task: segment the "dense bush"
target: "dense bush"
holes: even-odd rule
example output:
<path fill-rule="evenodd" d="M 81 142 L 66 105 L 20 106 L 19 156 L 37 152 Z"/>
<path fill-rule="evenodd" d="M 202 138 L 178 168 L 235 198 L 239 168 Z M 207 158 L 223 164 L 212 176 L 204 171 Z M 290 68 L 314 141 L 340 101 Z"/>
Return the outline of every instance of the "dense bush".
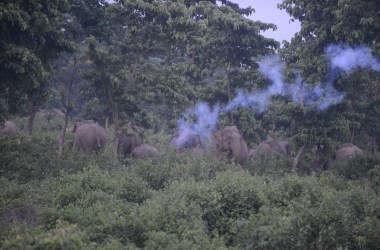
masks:
<path fill-rule="evenodd" d="M 69 150 L 58 159 L 56 136 L 34 136 L 30 139 L 0 138 L 0 221 L 0 249 L 55 249 L 59 248 L 80 249 L 302 249 L 376 249 L 380 242 L 380 200 L 379 196 L 380 176 L 378 155 L 366 155 L 344 163 L 333 163 L 331 171 L 315 174 L 310 172 L 306 162 L 293 173 L 290 158 L 274 156 L 263 157 L 250 162 L 242 168 L 223 160 L 216 160 L 211 154 L 201 158 L 190 154 L 179 158 L 168 145 L 168 136 L 161 134 L 151 135 L 149 142 L 159 147 L 162 154 L 159 158 L 136 159 L 122 158 L 120 164 L 111 164 L 112 152 L 112 140 L 103 154 L 89 156 Z M 69 135 L 66 147 L 70 148 L 72 142 Z"/>
<path fill-rule="evenodd" d="M 10 180 L 16 180 L 23 183 L 33 180 L 42 180 L 49 177 L 55 177 L 62 171 L 69 173 L 75 173 L 81 170 L 89 164 L 96 163 L 106 168 L 110 167 L 110 159 L 103 155 L 94 155 L 88 156 L 76 151 L 72 151 L 70 146 L 72 142 L 67 142 L 66 148 L 67 149 L 62 157 L 58 157 L 58 144 L 56 139 L 47 136 L 41 138 L 33 136 L 30 140 L 22 136 L 18 139 L 5 137 L 0 137 L 0 175 Z"/>
<path fill-rule="evenodd" d="M 307 177 L 289 176 L 270 184 L 270 188 L 267 193 L 268 203 L 264 205 L 259 213 L 253 215 L 241 225 L 237 242 L 244 243 L 241 247 L 265 249 L 375 249 L 380 243 L 379 232 L 380 220 L 377 215 L 380 208 L 380 200 L 377 194 L 364 183 L 350 183 L 332 174 L 318 178 L 314 176 Z"/>
<path fill-rule="evenodd" d="M 356 179 L 366 177 L 368 177 L 369 171 L 371 171 L 375 166 L 379 166 L 380 164 L 380 155 L 378 154 L 364 154 L 364 155 L 356 157 L 347 161 L 335 162 L 334 163 L 332 167 L 332 171 L 339 175 L 341 175 L 349 179 Z"/>

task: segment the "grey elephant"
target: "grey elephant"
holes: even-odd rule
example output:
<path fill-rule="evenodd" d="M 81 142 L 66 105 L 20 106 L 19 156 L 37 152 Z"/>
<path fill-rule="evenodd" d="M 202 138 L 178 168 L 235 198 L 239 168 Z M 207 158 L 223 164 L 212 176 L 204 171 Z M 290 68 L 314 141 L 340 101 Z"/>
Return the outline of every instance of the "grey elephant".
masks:
<path fill-rule="evenodd" d="M 185 132 L 183 133 L 174 135 L 171 139 L 171 145 L 175 148 L 177 155 L 181 156 L 186 154 L 189 150 L 194 156 L 204 155 L 205 151 L 200 135 L 193 132 Z"/>
<path fill-rule="evenodd" d="M 216 152 L 217 156 L 223 153 L 228 153 L 229 156 L 236 164 L 243 165 L 247 162 L 248 156 L 248 149 L 247 145 L 239 131 L 236 126 L 226 126 L 221 130 L 217 131 L 213 136 L 213 140 L 216 147 Z"/>
<path fill-rule="evenodd" d="M 14 122 L 8 120 L 8 121 L 5 122 L 3 126 L 0 130 L 0 134 L 1 136 L 5 135 L 10 136 L 18 136 L 19 134 L 19 130 L 17 126 Z"/>
<path fill-rule="evenodd" d="M 253 158 L 257 157 L 259 155 L 267 155 L 271 154 L 284 155 L 290 155 L 291 153 L 292 148 L 291 144 L 287 141 L 279 141 L 275 139 L 270 139 L 261 143 L 257 146 L 255 150 L 250 152 L 250 156 Z"/>
<path fill-rule="evenodd" d="M 118 152 L 119 154 L 123 154 L 125 156 L 131 153 L 133 150 L 135 148 L 142 145 L 143 144 L 143 140 L 138 134 L 132 133 L 133 134 L 123 135 L 125 134 L 119 135 L 118 142 Z"/>
<path fill-rule="evenodd" d="M 344 144 L 343 144 L 336 150 L 335 155 L 335 160 L 340 161 L 347 160 L 355 157 L 356 156 L 363 154 L 363 151 L 355 145 L 351 143 L 346 143 Z"/>
<path fill-rule="evenodd" d="M 97 153 L 101 151 L 105 148 L 107 142 L 106 137 L 106 133 L 103 127 L 96 123 L 92 120 L 86 120 L 81 122 L 76 122 L 74 126 L 73 133 L 75 133 L 75 137 L 74 142 L 73 149 L 81 149 L 87 154 L 92 154 L 93 152 Z"/>
<path fill-rule="evenodd" d="M 135 158 L 156 157 L 158 157 L 160 154 L 158 150 L 154 147 L 151 145 L 146 144 L 142 144 L 142 145 L 135 147 L 132 151 L 132 157 Z"/>

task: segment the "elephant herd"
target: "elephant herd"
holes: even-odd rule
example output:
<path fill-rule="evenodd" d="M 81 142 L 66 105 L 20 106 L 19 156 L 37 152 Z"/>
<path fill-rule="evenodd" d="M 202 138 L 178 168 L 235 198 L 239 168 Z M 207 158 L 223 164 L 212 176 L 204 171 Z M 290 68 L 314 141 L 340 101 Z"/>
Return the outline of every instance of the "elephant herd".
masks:
<path fill-rule="evenodd" d="M 227 126 L 212 135 L 213 148 L 215 149 L 215 156 L 218 158 L 223 155 L 227 155 L 227 157 L 236 164 L 243 166 L 250 160 L 253 160 L 261 155 L 267 155 L 269 154 L 286 156 L 291 154 L 292 146 L 288 141 L 282 141 L 274 139 L 269 139 L 259 144 L 255 149 L 249 150 L 247 144 L 236 126 Z M 74 123 L 74 140 L 73 149 L 82 151 L 87 154 L 97 153 L 103 151 L 107 143 L 106 130 L 92 119 Z M 125 156 L 130 155 L 134 158 L 153 157 L 157 157 L 161 154 L 154 146 L 143 143 L 143 139 L 138 134 L 132 134 L 126 135 L 122 134 L 118 136 L 118 153 Z M 201 156 L 205 154 L 206 150 L 206 145 L 202 140 L 200 135 L 187 131 L 189 132 L 174 135 L 171 139 L 171 144 L 178 156 L 182 156 L 188 152 L 195 156 Z M 363 153 L 362 150 L 352 143 L 344 143 L 335 151 L 335 160 L 340 161 L 352 158 Z M 6 121 L 0 131 L 0 136 L 6 135 L 11 136 L 18 136 L 19 132 L 18 127 L 11 121 Z"/>

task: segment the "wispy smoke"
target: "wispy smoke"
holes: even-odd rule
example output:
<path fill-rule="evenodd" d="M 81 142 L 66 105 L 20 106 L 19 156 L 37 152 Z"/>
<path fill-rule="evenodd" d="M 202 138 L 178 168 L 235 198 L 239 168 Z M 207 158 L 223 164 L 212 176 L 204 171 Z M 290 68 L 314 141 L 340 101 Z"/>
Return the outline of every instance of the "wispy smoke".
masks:
<path fill-rule="evenodd" d="M 371 50 L 369 48 L 360 46 L 353 48 L 348 47 L 344 45 L 330 45 L 325 49 L 325 53 L 329 56 L 332 68 L 338 68 L 342 70 L 347 73 L 358 67 L 366 68 L 371 69 L 378 72 L 380 71 L 380 62 L 371 54 Z"/>
<path fill-rule="evenodd" d="M 214 105 L 213 109 L 210 108 L 208 104 L 204 103 L 199 103 L 193 108 L 188 110 L 184 117 L 184 118 L 178 120 L 179 127 L 179 131 L 178 143 L 181 144 L 189 138 L 194 133 L 199 135 L 204 143 L 208 141 L 207 140 L 216 129 L 220 112 L 219 105 Z"/>
<path fill-rule="evenodd" d="M 239 90 L 235 98 L 224 107 L 220 109 L 220 112 L 225 112 L 235 110 L 242 107 L 248 107 L 257 113 L 264 112 L 268 106 L 273 96 L 290 96 L 294 103 L 316 108 L 317 110 L 322 111 L 333 105 L 340 103 L 344 98 L 345 94 L 338 91 L 333 87 L 333 82 L 343 73 L 349 73 L 357 67 L 367 68 L 376 71 L 380 71 L 380 62 L 374 57 L 373 57 L 369 48 L 363 47 L 350 48 L 342 45 L 330 45 L 325 50 L 326 55 L 331 64 L 331 67 L 326 77 L 326 83 L 314 85 L 304 82 L 299 73 L 294 83 L 285 83 L 283 79 L 283 70 L 284 66 L 278 55 L 263 58 L 259 63 L 259 69 L 261 73 L 269 79 L 272 83 L 269 87 L 263 90 L 250 93 Z M 194 108 L 187 112 L 184 119 L 178 121 L 180 132 L 185 138 L 187 133 L 191 131 L 200 135 L 204 138 L 208 138 L 215 129 L 219 115 L 219 107 L 216 105 L 212 111 L 207 104 L 201 103 Z M 191 117 L 196 117 L 195 122 L 186 122 Z"/>
<path fill-rule="evenodd" d="M 279 57 L 276 55 L 274 56 L 265 58 L 259 62 L 259 68 L 261 73 L 272 81 L 272 85 L 268 87 L 268 88 L 258 92 L 248 94 L 240 90 L 235 98 L 221 110 L 225 112 L 237 109 L 241 107 L 250 107 L 254 111 L 258 113 L 265 111 L 271 98 L 276 95 L 284 95 L 284 86 L 282 73 L 283 65 L 280 61 Z"/>

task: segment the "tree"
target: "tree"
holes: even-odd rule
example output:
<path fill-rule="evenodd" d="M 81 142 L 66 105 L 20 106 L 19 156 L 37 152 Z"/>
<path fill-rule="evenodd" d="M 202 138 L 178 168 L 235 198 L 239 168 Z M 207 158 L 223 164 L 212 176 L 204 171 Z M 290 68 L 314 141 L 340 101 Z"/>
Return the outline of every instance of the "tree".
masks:
<path fill-rule="evenodd" d="M 306 145 L 312 146 L 316 145 L 319 151 L 326 151 L 320 155 L 331 154 L 336 145 L 344 141 L 353 141 L 355 133 L 363 126 L 365 121 L 364 117 L 369 114 L 369 108 L 378 100 L 378 96 L 373 98 L 367 89 L 375 89 L 378 82 L 377 77 L 366 70 L 358 69 L 352 74 L 327 75 L 332 65 L 326 60 L 325 49 L 329 44 L 344 44 L 348 46 L 354 46 L 361 45 L 371 47 L 375 54 L 379 55 L 379 18 L 378 11 L 380 7 L 378 1 L 353 1 L 349 0 L 339 1 L 320 1 L 286 0 L 278 6 L 284 9 L 294 18 L 299 20 L 301 24 L 301 30 L 295 36 L 290 43 L 285 42 L 281 53 L 288 66 L 287 76 L 289 81 L 295 81 L 298 71 L 304 82 L 314 85 L 324 86 L 330 80 L 336 79 L 332 83 L 335 89 L 347 93 L 342 103 L 323 112 L 317 114 L 318 121 L 311 114 L 315 112 L 304 106 L 304 101 L 299 106 L 295 105 L 295 111 L 291 112 L 296 129 L 295 138 L 299 146 Z M 299 116 L 300 112 L 305 116 Z"/>
<path fill-rule="evenodd" d="M 106 1 L 90 0 L 85 0 L 83 1 L 73 1 L 71 2 L 69 14 L 65 16 L 64 28 L 67 35 L 75 44 L 75 49 L 71 55 L 64 55 L 59 59 L 62 59 L 60 63 L 60 68 L 55 71 L 56 75 L 62 74 L 60 78 L 55 77 L 56 85 L 59 89 L 61 100 L 61 105 L 65 116 L 62 129 L 59 138 L 58 149 L 58 154 L 62 156 L 64 148 L 65 136 L 68 123 L 69 115 L 73 111 L 74 106 L 71 100 L 72 88 L 79 83 L 81 79 L 77 71 L 78 63 L 80 63 L 83 69 L 84 63 L 78 62 L 83 54 L 83 41 L 89 36 L 93 34 L 97 35 L 99 39 L 106 38 L 106 34 L 101 32 L 104 19 L 105 9 L 108 5 Z"/>
<path fill-rule="evenodd" d="M 68 1 L 53 0 L 53 1 L 34 0 L 32 1 L 6 1 L 0 4 L 0 8 L 2 23 L 1 29 L 0 48 L 3 52 L 0 57 L 0 73 L 2 76 L 2 90 L 0 96 L 3 102 L 7 105 L 8 109 L 7 113 L 16 113 L 20 111 L 23 104 L 28 103 L 29 119 L 26 133 L 30 136 L 32 132 L 34 118 L 39 107 L 47 97 L 50 86 L 49 81 L 51 77 L 50 66 L 51 61 L 58 56 L 60 52 L 72 50 L 72 44 L 66 36 L 62 27 L 63 15 L 68 9 L 69 5 Z M 2 112 L 1 116 L 2 118 L 7 114 Z"/>

